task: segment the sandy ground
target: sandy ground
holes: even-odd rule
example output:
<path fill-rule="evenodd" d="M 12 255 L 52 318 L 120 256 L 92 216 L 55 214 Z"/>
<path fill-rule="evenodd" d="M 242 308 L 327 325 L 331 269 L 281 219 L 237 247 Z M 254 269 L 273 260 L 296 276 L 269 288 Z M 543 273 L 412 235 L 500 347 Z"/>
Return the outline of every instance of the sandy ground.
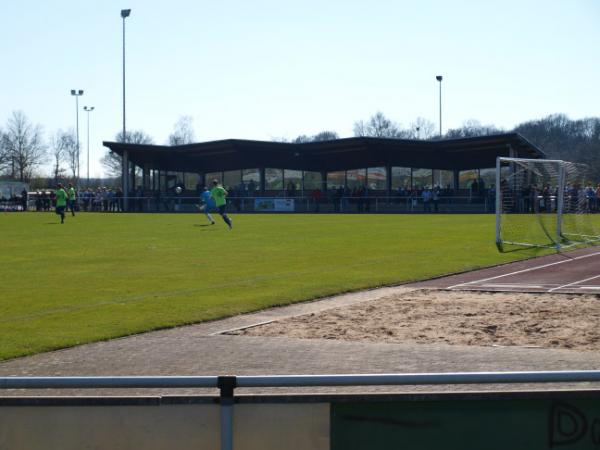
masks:
<path fill-rule="evenodd" d="M 581 351 L 600 351 L 600 295 L 542 294 L 429 290 L 416 290 L 342 308 L 337 308 L 322 312 L 307 314 L 237 331 L 230 333 L 254 336 L 281 336 L 308 339 L 338 339 L 352 341 L 490 346 L 516 346 L 571 349 Z"/>

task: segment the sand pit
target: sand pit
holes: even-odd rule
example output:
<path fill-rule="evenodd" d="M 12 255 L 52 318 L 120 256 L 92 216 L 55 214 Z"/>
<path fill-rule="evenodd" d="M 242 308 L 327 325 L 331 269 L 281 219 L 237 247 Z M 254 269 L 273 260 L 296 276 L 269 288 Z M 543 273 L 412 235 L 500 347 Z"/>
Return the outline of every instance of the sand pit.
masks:
<path fill-rule="evenodd" d="M 255 336 L 281 336 L 304 339 L 334 339 L 391 343 L 411 343 L 486 346 L 517 346 L 571 349 L 581 351 L 600 351 L 600 295 L 545 294 L 428 290 L 417 290 L 341 308 L 337 308 L 318 313 L 308 314 L 249 328 L 231 333 Z"/>

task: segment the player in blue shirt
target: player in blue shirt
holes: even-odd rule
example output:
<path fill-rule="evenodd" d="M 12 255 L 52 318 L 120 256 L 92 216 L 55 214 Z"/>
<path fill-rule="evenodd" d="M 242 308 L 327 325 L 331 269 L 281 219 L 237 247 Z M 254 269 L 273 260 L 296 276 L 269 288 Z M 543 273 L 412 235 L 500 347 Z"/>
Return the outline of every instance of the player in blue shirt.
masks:
<path fill-rule="evenodd" d="M 214 220 L 210 213 L 211 211 L 216 210 L 215 200 L 211 197 L 211 193 L 206 186 L 201 194 L 201 199 L 203 204 L 199 206 L 200 211 L 203 211 L 206 216 L 212 225 L 216 224 Z"/>

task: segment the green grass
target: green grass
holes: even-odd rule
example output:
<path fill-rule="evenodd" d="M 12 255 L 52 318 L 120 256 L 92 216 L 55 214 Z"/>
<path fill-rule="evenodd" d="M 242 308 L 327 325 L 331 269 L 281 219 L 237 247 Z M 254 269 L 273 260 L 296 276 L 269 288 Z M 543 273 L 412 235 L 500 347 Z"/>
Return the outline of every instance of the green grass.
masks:
<path fill-rule="evenodd" d="M 52 213 L 4 213 L 0 218 L 0 359 L 4 359 L 161 328 L 220 318 L 275 305 L 280 305 L 358 289 L 402 283 L 538 255 L 544 251 L 532 249 L 502 254 L 494 246 L 494 216 L 485 215 L 233 215 L 235 229 L 231 231 L 219 220 L 215 226 L 205 226 L 205 216 L 186 214 L 80 214 L 61 225 Z"/>

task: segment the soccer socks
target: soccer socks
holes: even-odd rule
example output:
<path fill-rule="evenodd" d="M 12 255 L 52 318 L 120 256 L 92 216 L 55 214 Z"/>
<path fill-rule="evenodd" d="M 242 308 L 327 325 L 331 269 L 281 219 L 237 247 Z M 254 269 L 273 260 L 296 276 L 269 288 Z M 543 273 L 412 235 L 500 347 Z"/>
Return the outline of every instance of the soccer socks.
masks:
<path fill-rule="evenodd" d="M 225 223 L 230 227 L 228 228 L 232 228 L 232 222 L 230 218 L 225 214 L 223 214 L 222 216 Z"/>
<path fill-rule="evenodd" d="M 211 214 L 209 213 L 205 213 L 206 216 L 211 223 L 212 224 L 216 223 L 215 222 Z"/>

